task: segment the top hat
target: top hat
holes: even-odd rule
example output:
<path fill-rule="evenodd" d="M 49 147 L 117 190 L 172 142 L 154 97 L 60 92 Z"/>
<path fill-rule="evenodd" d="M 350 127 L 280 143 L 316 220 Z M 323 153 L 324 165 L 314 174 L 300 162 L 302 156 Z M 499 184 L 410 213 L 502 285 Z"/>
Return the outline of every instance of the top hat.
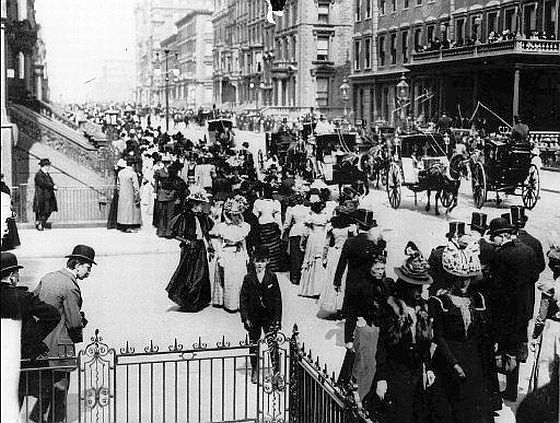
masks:
<path fill-rule="evenodd" d="M 414 243 L 409 242 L 405 251 L 408 256 L 408 258 L 404 261 L 402 266 L 393 268 L 397 276 L 397 277 L 405 282 L 415 285 L 427 285 L 432 284 L 433 280 L 428 271 L 430 267 L 427 261 L 423 256 Z"/>
<path fill-rule="evenodd" d="M 493 237 L 505 233 L 513 233 L 515 228 L 510 224 L 506 218 L 502 217 L 498 217 L 491 220 L 489 227 L 489 232 L 491 237 Z"/>
<path fill-rule="evenodd" d="M 528 219 L 528 218 L 525 213 L 525 207 L 523 206 L 511 206 L 510 209 L 511 218 L 512 224 L 519 228 L 520 228 L 524 227 Z"/>
<path fill-rule="evenodd" d="M 48 158 L 44 158 L 39 161 L 39 166 L 44 166 L 51 165 L 51 163 L 49 159 Z"/>
<path fill-rule="evenodd" d="M 89 262 L 98 265 L 94 260 L 95 256 L 95 252 L 94 249 L 88 246 L 79 244 L 75 246 L 71 254 L 64 257 L 67 258 L 79 258 L 84 259 Z"/>
<path fill-rule="evenodd" d="M 0 257 L 1 273 L 3 274 L 4 272 L 11 271 L 23 268 L 23 266 L 19 265 L 18 262 L 17 258 L 13 253 L 7 252 L 2 252 Z"/>
<path fill-rule="evenodd" d="M 488 230 L 487 220 L 487 216 L 485 213 L 473 212 L 471 217 L 471 221 L 470 225 L 472 230 L 475 230 L 483 234 Z"/>
<path fill-rule="evenodd" d="M 513 226 L 511 214 L 509 213 L 503 213 L 502 215 L 501 213 L 501 218 L 503 218 L 506 222 L 507 220 L 508 225 Z"/>
<path fill-rule="evenodd" d="M 372 211 L 364 209 L 357 209 L 353 216 L 355 221 L 358 225 L 360 229 L 364 230 L 368 230 L 372 228 L 377 227 L 377 221 L 373 217 L 374 215 Z"/>
<path fill-rule="evenodd" d="M 453 222 L 449 222 L 449 230 L 447 234 L 446 235 L 447 238 L 450 238 L 454 236 L 460 237 L 464 235 L 465 235 L 465 224 L 464 222 L 452 221 Z"/>

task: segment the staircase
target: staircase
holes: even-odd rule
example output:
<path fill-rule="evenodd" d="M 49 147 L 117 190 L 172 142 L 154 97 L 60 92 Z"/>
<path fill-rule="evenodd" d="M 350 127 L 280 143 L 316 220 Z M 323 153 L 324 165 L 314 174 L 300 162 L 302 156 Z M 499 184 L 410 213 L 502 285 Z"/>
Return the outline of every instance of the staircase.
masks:
<path fill-rule="evenodd" d="M 38 169 L 36 158 L 49 157 L 53 165 L 53 178 L 58 170 L 60 176 L 56 183 L 61 186 L 77 187 L 105 185 L 110 184 L 113 179 L 113 166 L 114 162 L 112 150 L 109 146 L 97 147 L 88 140 L 84 135 L 65 124 L 55 119 L 36 112 L 20 104 L 10 103 L 7 108 L 12 122 L 16 124 L 19 132 L 14 153 L 14 185 L 32 184 L 33 176 Z"/>

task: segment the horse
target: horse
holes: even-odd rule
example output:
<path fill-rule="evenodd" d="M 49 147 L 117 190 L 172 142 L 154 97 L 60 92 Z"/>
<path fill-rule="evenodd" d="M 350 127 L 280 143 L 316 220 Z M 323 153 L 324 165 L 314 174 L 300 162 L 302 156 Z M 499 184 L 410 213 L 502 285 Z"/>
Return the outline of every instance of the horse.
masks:
<path fill-rule="evenodd" d="M 369 152 L 370 159 L 370 172 L 371 178 L 375 185 L 376 189 L 379 189 L 380 183 L 383 185 L 385 184 L 384 178 L 386 181 L 386 173 L 390 162 L 388 153 L 386 149 L 381 146 L 377 146 Z"/>
<path fill-rule="evenodd" d="M 431 209 L 431 192 L 435 190 L 435 215 L 440 215 L 438 204 L 439 200 L 446 208 L 446 214 L 450 213 L 458 204 L 458 194 L 461 180 L 461 176 L 465 174 L 467 160 L 461 155 L 456 155 L 451 159 L 448 169 L 441 164 L 437 164 L 428 169 L 424 175 L 423 184 L 427 192 L 427 203 L 425 209 L 428 213 Z"/>

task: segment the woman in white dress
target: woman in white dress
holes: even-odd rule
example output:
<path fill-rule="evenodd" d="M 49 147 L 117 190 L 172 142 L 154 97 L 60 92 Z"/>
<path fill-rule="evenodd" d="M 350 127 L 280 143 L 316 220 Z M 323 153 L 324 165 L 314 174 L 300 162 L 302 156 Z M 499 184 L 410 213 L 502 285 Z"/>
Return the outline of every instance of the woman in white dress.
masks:
<path fill-rule="evenodd" d="M 325 275 L 320 297 L 317 303 L 319 311 L 317 315 L 321 318 L 328 318 L 336 316 L 342 309 L 344 297 L 347 269 L 342 276 L 342 285 L 339 292 L 335 289 L 334 282 L 335 275 L 342 249 L 346 240 L 358 231 L 350 216 L 346 214 L 340 214 L 332 218 L 327 228 L 327 234 L 325 246 L 323 254 L 323 265 L 325 268 Z"/>
<path fill-rule="evenodd" d="M 283 237 L 288 236 L 289 240 L 290 270 L 290 280 L 292 284 L 299 285 L 301 276 L 301 271 L 304 255 L 301 245 L 301 239 L 306 231 L 305 223 L 310 214 L 310 208 L 304 204 L 305 198 L 301 193 L 296 193 L 293 197 L 293 204 L 287 208 L 283 232 Z"/>
<path fill-rule="evenodd" d="M 261 197 L 255 201 L 253 208 L 253 212 L 258 219 L 259 223 L 260 244 L 268 249 L 269 253 L 269 260 L 268 269 L 274 272 L 281 271 L 282 253 L 282 247 L 280 235 L 282 226 L 281 219 L 281 205 L 279 201 L 272 198 L 272 188 L 269 184 L 264 184 Z"/>
<path fill-rule="evenodd" d="M 224 202 L 224 221 L 216 224 L 210 234 L 220 239 L 219 246 L 216 250 L 216 261 L 213 296 L 213 306 L 222 307 L 229 312 L 235 312 L 239 310 L 239 301 L 241 288 L 244 278 L 247 273 L 247 264 L 249 260 L 245 240 L 250 230 L 250 225 L 244 221 L 242 214 L 246 206 L 246 200 L 239 195 Z"/>
<path fill-rule="evenodd" d="M 300 296 L 307 297 L 317 297 L 320 295 L 325 273 L 322 260 L 324 247 L 326 238 L 326 229 L 329 218 L 328 214 L 324 211 L 325 205 L 319 198 L 319 194 L 310 194 L 311 212 L 306 222 L 307 230 L 306 236 L 301 240 L 306 243 L 304 259 L 302 267 Z"/>

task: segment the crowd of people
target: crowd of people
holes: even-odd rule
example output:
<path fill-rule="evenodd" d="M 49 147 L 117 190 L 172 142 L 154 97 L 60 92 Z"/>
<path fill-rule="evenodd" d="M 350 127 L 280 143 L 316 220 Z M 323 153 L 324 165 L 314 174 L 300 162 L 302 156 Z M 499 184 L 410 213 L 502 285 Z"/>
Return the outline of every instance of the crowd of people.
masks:
<path fill-rule="evenodd" d="M 359 192 L 347 187 L 336 197 L 323 181 L 284 169 L 276 162 L 269 164 L 278 177 L 275 183 L 258 179 L 255 161 L 247 143 L 237 147 L 229 129 L 217 132 L 215 144 L 204 138 L 189 140 L 179 132 L 171 135 L 130 115 L 121 121 L 114 147 L 117 155 L 116 186 L 107 226 L 128 233 L 138 232 L 148 213 L 157 236 L 179 241 L 179 263 L 166 288 L 166 294 L 183 312 L 196 313 L 211 305 L 239 315 L 252 343 L 281 328 L 282 298 L 277 272 L 288 272 L 290 281 L 316 310 L 318 319 L 344 320 L 345 357 L 339 375 L 340 386 L 355 383 L 365 408 L 381 422 L 492 422 L 503 401 L 517 401 L 520 363 L 527 361 L 530 350 L 538 350 L 531 392 L 519 407 L 518 422 L 545 421 L 558 413 L 558 370 L 560 333 L 560 239 L 553 233 L 546 257 L 541 243 L 524 229 L 528 219 L 523 207 L 513 206 L 510 212 L 489 221 L 483 213 L 473 213 L 471 223 L 451 222 L 448 233 L 426 259 L 413 240 L 404 247 L 403 265 L 394 268 L 395 280 L 387 277 L 387 243 L 371 209 L 361 207 Z M 2 254 L 2 318 L 23 320 L 23 346 L 31 339 L 36 347 L 27 358 L 36 359 L 43 353 L 57 355 L 59 346 L 81 342 L 81 331 L 87 322 L 82 312 L 78 280 L 89 277 L 96 253 L 89 247 L 78 244 L 69 256 L 65 269 L 44 276 L 33 295 L 16 290 L 19 266 L 13 253 Z M 64 411 L 48 405 L 51 399 L 64 404 L 70 374 L 57 372 L 37 395 L 45 396 L 37 417 L 49 409 L 55 422 Z M 37 229 L 41 231 L 56 204 L 49 195 L 37 197 Z M 49 160 L 43 159 L 38 184 L 53 193 L 56 187 L 48 173 Z M 283 384 L 278 359 L 273 353 L 274 386 Z M 537 291 L 541 302 L 535 325 L 530 325 Z M 252 360 L 251 381 L 258 381 L 258 361 Z M 500 392 L 499 373 L 506 374 L 506 389 Z M 553 277 L 543 276 L 547 258 Z M 31 305 L 14 309 L 12 301 Z M 25 329 L 32 319 L 35 332 Z M 14 403 L 21 405 L 21 393 Z"/>

